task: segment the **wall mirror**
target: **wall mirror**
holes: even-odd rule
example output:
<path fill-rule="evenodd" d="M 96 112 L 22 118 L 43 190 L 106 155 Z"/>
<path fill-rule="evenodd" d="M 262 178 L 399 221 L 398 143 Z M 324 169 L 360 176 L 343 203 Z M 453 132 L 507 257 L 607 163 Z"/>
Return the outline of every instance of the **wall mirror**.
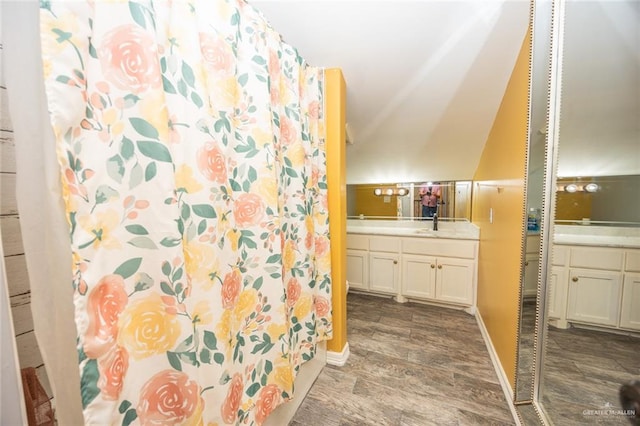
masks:
<path fill-rule="evenodd" d="M 471 216 L 471 181 L 435 181 L 431 182 L 409 182 L 374 184 L 347 184 L 347 217 L 352 218 L 366 218 L 370 217 L 395 219 L 399 218 L 408 219 L 421 219 L 421 207 L 420 188 L 429 186 L 438 188 L 439 196 L 437 211 L 440 218 L 459 219 L 469 220 Z M 402 195 L 401 190 L 407 190 L 407 195 Z"/>
<path fill-rule="evenodd" d="M 532 347 L 521 336 L 517 375 L 516 404 L 524 424 L 572 424 L 627 423 L 631 414 L 620 402 L 619 393 L 621 385 L 640 377 L 640 274 L 633 261 L 640 252 L 639 180 L 640 166 L 640 3 L 635 0 L 605 1 L 554 0 L 552 4 L 553 16 L 549 96 L 548 135 L 546 144 L 538 292 L 536 300 L 536 332 Z M 532 370 L 521 364 L 526 347 L 534 353 Z M 531 383 L 532 401 L 526 401 L 527 385 Z M 533 189 L 530 166 L 528 197 Z"/>
<path fill-rule="evenodd" d="M 630 263 L 640 252 L 640 211 L 639 207 L 640 134 L 640 2 L 633 0 L 607 1 L 584 1 L 566 0 L 563 8 L 561 92 L 557 136 L 557 172 L 552 243 L 549 247 L 551 265 L 548 275 L 543 343 L 545 348 L 540 368 L 539 404 L 549 422 L 559 424 L 585 424 L 606 422 L 629 423 L 629 414 L 619 401 L 620 386 L 640 376 L 640 324 L 637 320 L 640 312 L 640 285 L 635 266 Z M 585 255 L 593 256 L 592 262 L 584 262 Z M 611 256 L 611 265 L 603 260 Z"/>
<path fill-rule="evenodd" d="M 532 35 L 531 75 L 529 109 L 529 132 L 527 158 L 527 171 L 525 213 L 527 220 L 523 240 L 521 291 L 518 337 L 516 382 L 514 390 L 514 401 L 520 406 L 531 405 L 533 398 L 535 362 L 534 354 L 535 340 L 537 335 L 536 322 L 538 303 L 538 285 L 539 279 L 541 215 L 543 204 L 543 189 L 544 185 L 548 114 L 551 47 L 552 1 L 532 1 L 531 11 Z M 529 417 L 536 418 L 535 413 L 528 412 Z"/>

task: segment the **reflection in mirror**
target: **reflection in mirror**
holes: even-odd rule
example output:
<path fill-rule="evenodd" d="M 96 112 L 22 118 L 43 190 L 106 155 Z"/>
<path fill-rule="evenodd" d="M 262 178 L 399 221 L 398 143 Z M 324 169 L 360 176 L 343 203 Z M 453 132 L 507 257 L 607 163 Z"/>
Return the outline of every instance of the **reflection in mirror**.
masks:
<path fill-rule="evenodd" d="M 433 212 L 437 212 L 439 218 L 464 219 L 470 220 L 471 214 L 471 181 L 449 181 L 435 182 L 417 182 L 374 184 L 353 184 L 347 185 L 347 216 L 351 218 L 359 217 L 363 218 L 412 219 L 432 219 L 428 213 L 423 215 L 422 200 L 430 197 L 433 201 Z M 403 195 L 405 189 L 407 194 Z"/>
<path fill-rule="evenodd" d="M 556 223 L 571 225 L 614 225 L 619 226 L 640 224 L 640 175 L 629 175 L 627 176 L 610 176 L 570 177 L 558 178 L 556 188 L 557 193 L 556 206 Z"/>
<path fill-rule="evenodd" d="M 557 192 L 550 272 L 547 277 L 546 314 L 548 326 L 544 331 L 544 359 L 540 370 L 541 382 L 537 399 L 549 421 L 558 424 L 627 423 L 639 414 L 621 405 L 619 392 L 622 386 L 640 376 L 640 228 L 638 187 L 640 171 L 640 38 L 640 3 L 636 0 L 614 1 L 565 1 L 561 101 L 558 134 Z"/>
<path fill-rule="evenodd" d="M 532 36 L 531 79 L 529 113 L 529 134 L 527 164 L 526 203 L 526 222 L 523 249 L 523 256 L 518 341 L 516 384 L 514 391 L 514 399 L 521 408 L 523 403 L 531 402 L 533 397 L 534 371 L 534 352 L 536 333 L 536 324 L 538 279 L 540 260 L 540 213 L 543 203 L 543 191 L 545 171 L 545 155 L 547 128 L 547 108 L 549 96 L 549 78 L 551 47 L 551 29 L 552 7 L 551 1 L 537 1 L 532 3 Z M 520 410 L 522 415 L 533 410 Z"/>

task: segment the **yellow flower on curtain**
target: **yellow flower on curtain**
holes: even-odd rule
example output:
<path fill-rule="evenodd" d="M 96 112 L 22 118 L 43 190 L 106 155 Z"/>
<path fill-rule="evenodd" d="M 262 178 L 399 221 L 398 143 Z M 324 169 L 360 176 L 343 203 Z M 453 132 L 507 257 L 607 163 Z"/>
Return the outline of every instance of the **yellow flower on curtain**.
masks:
<path fill-rule="evenodd" d="M 210 274 L 217 272 L 218 264 L 215 251 L 211 245 L 190 241 L 185 244 L 184 252 L 185 260 L 185 267 L 187 274 L 191 277 L 192 281 L 205 290 L 211 289 L 215 282 L 210 278 Z"/>
<path fill-rule="evenodd" d="M 77 220 L 78 224 L 93 238 L 89 241 L 82 241 L 83 246 L 91 245 L 95 248 L 101 247 L 108 249 L 117 249 L 121 248 L 121 244 L 118 238 L 113 233 L 120 223 L 120 218 L 117 212 L 113 208 L 105 211 L 79 216 Z"/>
<path fill-rule="evenodd" d="M 169 143 L 172 142 L 170 138 L 169 117 L 166 105 L 164 92 L 156 90 L 148 93 L 139 101 L 140 114 L 142 118 L 152 125 L 158 133 L 157 139 L 165 143 Z"/>
<path fill-rule="evenodd" d="M 188 193 L 196 193 L 202 190 L 203 186 L 196 180 L 193 174 L 193 170 L 190 166 L 186 164 L 182 164 L 176 169 L 175 175 L 176 187 L 179 189 L 184 189 Z"/>
<path fill-rule="evenodd" d="M 271 206 L 277 206 L 278 196 L 278 187 L 277 182 L 272 175 L 271 171 L 265 170 L 261 173 L 262 177 L 258 178 L 252 185 L 252 192 L 257 194 L 265 201 L 266 205 Z"/>
<path fill-rule="evenodd" d="M 295 141 L 287 150 L 287 155 L 291 162 L 293 167 L 301 167 L 305 164 L 306 156 L 306 151 L 301 141 Z"/>
<path fill-rule="evenodd" d="M 270 339 L 272 342 L 276 342 L 278 340 L 286 333 L 288 329 L 286 325 L 281 323 L 272 323 L 267 326 L 267 334 L 269 335 Z"/>
<path fill-rule="evenodd" d="M 167 313 L 165 305 L 160 296 L 156 293 L 152 293 L 141 299 L 129 304 L 121 315 L 119 321 L 119 344 L 126 348 L 134 359 L 139 360 L 151 356 L 164 353 L 173 348 L 180 334 L 181 328 L 176 315 Z"/>
<path fill-rule="evenodd" d="M 191 317 L 194 324 L 199 325 L 203 325 L 210 324 L 213 320 L 213 316 L 211 304 L 207 300 L 202 300 L 197 302 L 191 312 Z"/>
<path fill-rule="evenodd" d="M 258 295 L 256 289 L 250 288 L 241 292 L 235 305 L 233 310 L 234 318 L 238 323 L 245 320 L 254 310 L 258 302 Z"/>
<path fill-rule="evenodd" d="M 309 294 L 304 294 L 299 297 L 294 307 L 294 316 L 298 318 L 299 321 L 303 320 L 311 311 L 312 305 L 312 298 Z"/>
<path fill-rule="evenodd" d="M 296 259 L 296 246 L 294 240 L 287 240 L 284 245 L 283 254 L 282 256 L 283 266 L 286 270 L 290 270 L 294 266 Z"/>
<path fill-rule="evenodd" d="M 286 393 L 291 393 L 293 388 L 294 378 L 292 366 L 287 362 L 287 364 L 275 367 L 269 376 L 268 382 L 275 384 L 283 389 Z"/>

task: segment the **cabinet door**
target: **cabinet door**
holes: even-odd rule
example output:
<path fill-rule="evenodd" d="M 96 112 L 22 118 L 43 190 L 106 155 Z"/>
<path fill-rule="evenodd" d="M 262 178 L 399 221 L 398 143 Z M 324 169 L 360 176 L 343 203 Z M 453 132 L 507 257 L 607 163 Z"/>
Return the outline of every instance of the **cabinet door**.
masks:
<path fill-rule="evenodd" d="M 347 250 L 347 257 L 346 265 L 347 269 L 346 274 L 350 289 L 368 290 L 368 252 L 363 250 Z"/>
<path fill-rule="evenodd" d="M 466 305 L 473 305 L 474 274 L 475 270 L 474 266 L 474 262 L 462 259 L 438 258 L 436 271 L 436 299 L 443 301 Z"/>
<path fill-rule="evenodd" d="M 537 253 L 535 254 L 527 254 L 525 258 L 525 262 L 524 269 L 525 267 L 523 296 L 526 298 L 531 298 L 536 297 L 537 293 L 538 277 L 539 257 Z"/>
<path fill-rule="evenodd" d="M 634 273 L 626 273 L 624 277 L 623 287 L 622 306 L 620 321 L 620 327 L 629 329 L 640 330 L 640 274 Z"/>
<path fill-rule="evenodd" d="M 412 255 L 406 254 L 402 256 L 402 296 L 430 299 L 435 299 L 436 270 L 436 259 L 432 257 L 426 256 Z"/>
<path fill-rule="evenodd" d="M 399 255 L 394 253 L 389 253 L 369 252 L 369 290 L 374 291 L 388 293 L 397 293 L 399 277 L 399 267 L 398 263 Z"/>
<path fill-rule="evenodd" d="M 621 291 L 621 272 L 601 271 L 585 269 L 571 269 L 570 271 L 567 312 L 567 318 L 571 320 L 607 326 L 617 326 L 620 311 Z"/>
<path fill-rule="evenodd" d="M 564 320 L 566 318 L 567 294 L 567 270 L 565 267 L 555 266 L 551 266 L 551 274 L 548 283 L 549 287 L 548 292 L 548 310 L 549 318 Z"/>

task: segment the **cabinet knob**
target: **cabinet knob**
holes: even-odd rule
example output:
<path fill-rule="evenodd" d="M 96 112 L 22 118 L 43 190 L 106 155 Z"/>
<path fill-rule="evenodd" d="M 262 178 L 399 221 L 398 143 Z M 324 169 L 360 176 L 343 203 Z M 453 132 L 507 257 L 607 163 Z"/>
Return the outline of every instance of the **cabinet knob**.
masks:
<path fill-rule="evenodd" d="M 438 269 L 442 269 L 442 265 L 438 265 Z"/>
<path fill-rule="evenodd" d="M 529 263 L 527 260 L 525 263 L 525 266 L 528 266 L 529 264 Z"/>
<path fill-rule="evenodd" d="M 396 260 L 393 261 L 394 264 L 398 264 L 398 261 Z"/>
<path fill-rule="evenodd" d="M 433 270 L 435 268 L 435 264 L 431 264 L 430 266 Z"/>
<path fill-rule="evenodd" d="M 573 277 L 572 280 L 574 282 L 578 282 L 578 277 Z"/>

